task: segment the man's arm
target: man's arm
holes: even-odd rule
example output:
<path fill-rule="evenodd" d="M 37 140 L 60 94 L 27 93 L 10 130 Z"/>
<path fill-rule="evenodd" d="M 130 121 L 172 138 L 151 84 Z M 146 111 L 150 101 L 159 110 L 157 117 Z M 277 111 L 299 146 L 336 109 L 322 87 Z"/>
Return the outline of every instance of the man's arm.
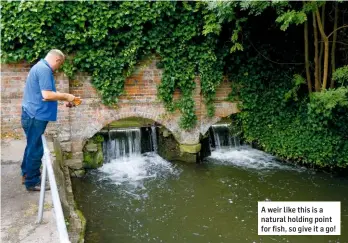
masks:
<path fill-rule="evenodd" d="M 71 94 L 67 93 L 62 93 L 51 91 L 46 90 L 42 90 L 41 92 L 43 97 L 45 101 L 58 101 L 56 100 L 72 102 L 74 100 L 75 96 Z"/>

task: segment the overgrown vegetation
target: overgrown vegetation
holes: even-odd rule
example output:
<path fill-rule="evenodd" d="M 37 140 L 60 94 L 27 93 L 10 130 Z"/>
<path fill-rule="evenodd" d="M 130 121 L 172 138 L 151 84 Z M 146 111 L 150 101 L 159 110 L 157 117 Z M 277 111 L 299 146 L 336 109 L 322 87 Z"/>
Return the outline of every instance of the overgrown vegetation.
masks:
<path fill-rule="evenodd" d="M 195 87 L 194 77 L 201 77 L 201 91 L 205 100 L 209 116 L 213 116 L 215 92 L 224 75 L 228 75 L 232 82 L 232 92 L 229 99 L 233 101 L 242 101 L 241 112 L 237 116 L 247 142 L 256 142 L 265 150 L 284 158 L 320 166 L 331 166 L 348 167 L 348 120 L 347 116 L 348 54 L 347 14 L 348 6 L 346 2 L 320 2 L 308 1 L 298 2 L 276 1 L 206 2 L 92 2 L 88 1 L 68 2 L 3 2 L 1 10 L 2 18 L 2 57 L 5 62 L 27 61 L 34 62 L 52 48 L 59 48 L 70 56 L 64 67 L 65 73 L 72 77 L 77 70 L 89 72 L 93 78 L 93 85 L 100 91 L 104 104 L 115 105 L 123 91 L 125 79 L 131 75 L 137 62 L 156 53 L 161 59 L 157 66 L 163 69 L 162 81 L 158 88 L 159 96 L 169 111 L 181 110 L 182 116 L 180 123 L 182 128 L 189 129 L 195 126 L 197 120 L 192 94 Z M 173 95 L 176 90 L 181 91 L 181 100 L 173 101 Z"/>
<path fill-rule="evenodd" d="M 279 12 L 265 8 L 260 16 L 249 18 L 249 26 L 245 26 L 243 35 L 250 40 L 244 44 L 244 52 L 235 53 L 229 62 L 229 77 L 234 80 L 233 85 L 234 89 L 230 96 L 230 100 L 242 100 L 241 113 L 236 115 L 237 123 L 242 124 L 243 134 L 244 139 L 250 143 L 256 143 L 263 149 L 284 159 L 321 167 L 348 167 L 348 112 L 347 61 L 346 57 L 347 51 L 344 46 L 340 48 L 341 52 L 335 63 L 342 68 L 332 68 L 326 82 L 336 88 L 326 89 L 323 81 L 316 80 L 312 86 L 301 74 L 316 72 L 319 64 L 317 60 L 325 61 L 316 56 L 315 45 L 309 48 L 305 46 L 301 48 L 303 41 L 300 30 L 300 26 L 288 26 L 288 30 L 282 33 L 278 28 L 287 29 L 282 26 L 274 25 L 268 29 L 266 36 L 259 33 L 264 30 L 261 26 L 268 26 L 276 18 L 278 23 L 286 20 L 288 14 L 296 14 L 288 10 L 279 22 Z M 338 32 L 338 39 L 343 41 L 346 37 L 346 32 Z M 308 42 L 314 40 L 314 34 L 307 39 Z M 234 63 L 242 63 L 242 66 L 235 66 Z M 293 21 L 303 22 L 294 17 Z M 282 46 L 276 43 L 283 40 Z M 338 6 L 333 3 L 334 10 Z M 330 22 L 331 26 L 336 26 L 336 24 Z M 310 74 L 311 79 L 316 74 Z M 330 13 L 338 14 L 335 10 Z M 301 59 L 306 61 L 301 64 Z M 331 18 L 335 23 L 335 17 Z M 313 61 L 307 64 L 311 58 Z"/>
<path fill-rule="evenodd" d="M 3 2 L 1 11 L 2 17 L 2 59 L 6 62 L 14 62 L 22 60 L 33 62 L 44 55 L 51 48 L 61 49 L 71 57 L 65 64 L 64 71 L 72 78 L 77 70 L 89 72 L 93 78 L 93 85 L 100 91 L 104 103 L 108 105 L 114 105 L 118 103 L 118 98 L 123 92 L 125 79 L 131 75 L 138 61 L 155 53 L 161 57 L 160 66 L 164 69 L 162 81 L 159 87 L 159 96 L 169 111 L 180 110 L 182 114 L 181 127 L 187 129 L 192 128 L 196 124 L 195 105 L 192 96 L 192 92 L 195 87 L 194 79 L 197 75 L 201 76 L 202 92 L 204 96 L 210 117 L 214 114 L 214 107 L 212 103 L 215 96 L 215 91 L 223 77 L 223 55 L 228 52 L 222 51 L 217 35 L 213 33 L 202 35 L 205 19 L 211 18 L 212 13 L 206 11 L 206 5 L 199 2 L 123 2 L 81 1 L 69 2 L 22 1 L 18 2 Z M 173 94 L 176 89 L 181 91 L 182 97 L 176 104 L 173 100 Z"/>

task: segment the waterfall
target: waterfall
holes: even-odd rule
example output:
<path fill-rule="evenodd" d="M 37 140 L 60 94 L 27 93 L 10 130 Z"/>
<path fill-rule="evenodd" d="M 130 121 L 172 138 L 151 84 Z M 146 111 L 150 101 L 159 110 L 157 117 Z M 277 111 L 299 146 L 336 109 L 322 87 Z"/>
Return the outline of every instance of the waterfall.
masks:
<path fill-rule="evenodd" d="M 118 185 L 125 185 L 125 192 L 128 192 L 136 196 L 138 196 L 132 192 L 140 188 L 145 188 L 144 183 L 145 181 L 152 180 L 160 176 L 179 173 L 172 165 L 172 164 L 162 158 L 156 153 L 158 145 L 157 141 L 156 126 L 150 127 L 126 128 L 119 129 L 105 130 L 101 131 L 104 137 L 103 147 L 104 159 L 104 165 L 97 170 L 102 173 L 103 178 L 108 180 Z"/>
<path fill-rule="evenodd" d="M 110 162 L 111 160 L 119 158 L 128 157 L 141 154 L 141 137 L 140 128 L 129 128 L 127 129 L 116 129 L 108 131 L 108 139 L 105 139 L 103 145 L 104 157 L 104 161 Z"/>
<path fill-rule="evenodd" d="M 216 150 L 225 149 L 229 149 L 235 147 L 240 146 L 240 142 L 238 137 L 236 136 L 231 136 L 229 126 L 231 125 L 227 124 L 213 124 L 211 130 L 213 136 L 210 139 L 212 147 L 215 147 Z"/>
<path fill-rule="evenodd" d="M 151 128 L 151 137 L 153 149 L 154 152 L 157 153 L 157 137 L 156 126 L 152 125 Z"/>

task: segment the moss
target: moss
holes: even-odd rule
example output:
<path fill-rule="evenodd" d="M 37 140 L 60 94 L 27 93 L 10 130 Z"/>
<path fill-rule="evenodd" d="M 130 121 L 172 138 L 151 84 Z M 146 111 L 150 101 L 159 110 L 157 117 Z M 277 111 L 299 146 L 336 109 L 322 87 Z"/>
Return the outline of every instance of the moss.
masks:
<path fill-rule="evenodd" d="M 93 168 L 93 156 L 92 158 L 91 153 L 87 152 L 84 152 L 83 157 L 84 157 L 83 161 L 85 169 L 86 168 Z"/>
<path fill-rule="evenodd" d="M 119 128 L 136 127 L 140 127 L 147 126 L 154 123 L 154 121 L 150 119 L 135 117 L 132 117 L 128 118 L 115 121 L 109 124 L 108 127 L 113 128 Z"/>
<path fill-rule="evenodd" d="M 93 143 L 98 144 L 102 143 L 104 141 L 104 137 L 101 135 L 98 134 L 94 136 L 91 140 Z"/>
<path fill-rule="evenodd" d="M 62 157 L 62 155 L 61 150 L 57 149 L 57 146 L 54 146 L 54 154 L 56 158 L 61 159 Z"/>
<path fill-rule="evenodd" d="M 190 153 L 183 151 L 181 151 L 180 147 L 182 146 L 176 141 L 173 135 L 169 135 L 168 137 L 165 137 L 161 134 L 160 133 L 158 147 L 158 151 L 159 155 L 167 160 L 172 161 L 180 161 L 188 163 L 196 163 L 198 154 L 196 153 Z"/>
<path fill-rule="evenodd" d="M 71 170 L 70 175 L 72 176 L 70 177 L 75 177 L 79 178 L 83 177 L 86 173 L 87 172 L 83 169 L 78 169 L 80 170 Z"/>
<path fill-rule="evenodd" d="M 102 143 L 99 143 L 97 146 L 98 151 L 102 151 Z"/>
<path fill-rule="evenodd" d="M 83 154 L 84 159 L 83 160 L 83 164 L 84 168 L 91 169 L 95 169 L 102 166 L 103 164 L 103 153 L 100 145 L 99 147 L 98 145 L 98 151 L 96 152 L 89 152 L 85 151 Z"/>
<path fill-rule="evenodd" d="M 72 152 L 63 152 L 63 160 L 67 160 L 72 159 Z"/>
<path fill-rule="evenodd" d="M 95 156 L 95 160 L 97 167 L 101 167 L 103 164 L 103 154 L 101 150 L 99 150 Z"/>
<path fill-rule="evenodd" d="M 83 214 L 80 210 L 76 209 L 75 210 L 75 211 L 81 222 L 81 231 L 79 235 L 78 243 L 80 243 L 84 242 L 85 233 L 86 225 L 86 220 Z"/>
<path fill-rule="evenodd" d="M 98 134 L 94 136 L 89 140 L 87 142 L 83 149 L 83 167 L 89 169 L 95 169 L 102 166 L 103 164 L 103 151 L 102 142 L 104 141 L 104 137 L 102 135 Z"/>
<path fill-rule="evenodd" d="M 184 144 L 180 144 L 180 150 L 183 154 L 185 152 L 188 153 L 195 154 L 199 152 L 200 152 L 201 148 L 201 144 L 199 143 L 200 144 L 188 145 Z"/>

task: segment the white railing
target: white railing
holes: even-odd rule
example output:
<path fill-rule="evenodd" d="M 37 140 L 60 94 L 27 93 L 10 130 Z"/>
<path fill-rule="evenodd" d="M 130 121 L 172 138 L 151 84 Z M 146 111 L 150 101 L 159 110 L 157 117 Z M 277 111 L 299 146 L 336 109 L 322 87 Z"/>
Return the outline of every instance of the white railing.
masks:
<path fill-rule="evenodd" d="M 49 183 L 51 192 L 56 221 L 59 237 L 61 243 L 70 243 L 69 237 L 68 235 L 62 208 L 60 200 L 56 182 L 55 177 L 53 170 L 52 165 L 50 154 L 45 137 L 42 134 L 42 141 L 44 150 L 43 161 L 42 159 L 43 166 L 41 183 L 41 187 L 39 204 L 38 215 L 38 219 L 37 223 L 41 223 L 43 214 L 45 192 L 46 176 L 48 172 Z"/>

